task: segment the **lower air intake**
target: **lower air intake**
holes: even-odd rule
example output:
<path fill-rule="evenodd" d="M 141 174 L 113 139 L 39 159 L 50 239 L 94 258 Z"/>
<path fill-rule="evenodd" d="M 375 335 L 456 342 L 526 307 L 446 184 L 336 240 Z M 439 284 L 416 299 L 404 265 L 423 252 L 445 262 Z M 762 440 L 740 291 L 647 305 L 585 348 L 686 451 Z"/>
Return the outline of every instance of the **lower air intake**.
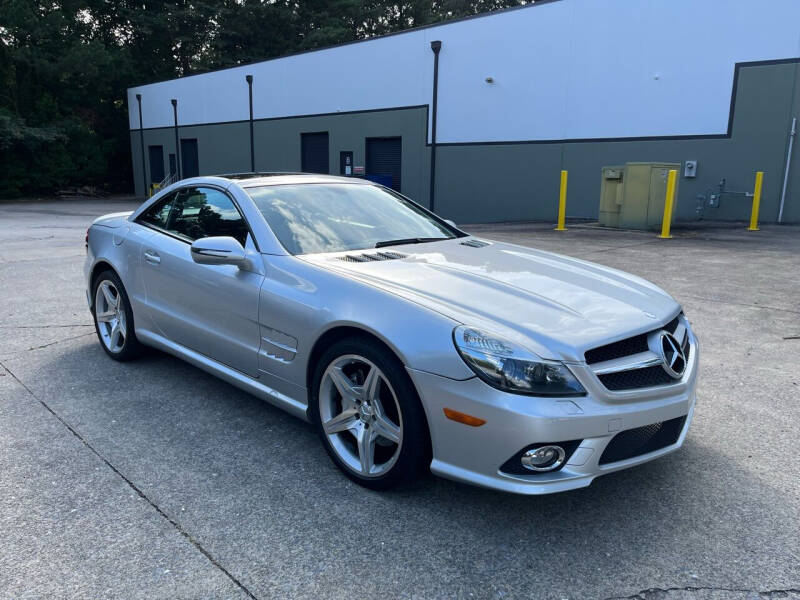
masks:
<path fill-rule="evenodd" d="M 677 442 L 686 420 L 686 415 L 674 419 L 620 432 L 614 436 L 605 449 L 599 461 L 600 465 L 622 461 L 662 449 Z"/>

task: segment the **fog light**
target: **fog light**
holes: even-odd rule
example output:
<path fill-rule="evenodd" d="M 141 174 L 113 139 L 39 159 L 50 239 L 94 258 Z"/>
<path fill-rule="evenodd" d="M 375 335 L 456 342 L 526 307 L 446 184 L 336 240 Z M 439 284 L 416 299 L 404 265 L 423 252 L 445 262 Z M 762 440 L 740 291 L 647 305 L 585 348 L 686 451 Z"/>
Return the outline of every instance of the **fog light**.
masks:
<path fill-rule="evenodd" d="M 522 465 L 527 469 L 540 472 L 553 470 L 559 467 L 563 464 L 565 457 L 565 451 L 561 446 L 553 445 L 549 445 L 529 450 L 522 455 L 521 460 Z"/>

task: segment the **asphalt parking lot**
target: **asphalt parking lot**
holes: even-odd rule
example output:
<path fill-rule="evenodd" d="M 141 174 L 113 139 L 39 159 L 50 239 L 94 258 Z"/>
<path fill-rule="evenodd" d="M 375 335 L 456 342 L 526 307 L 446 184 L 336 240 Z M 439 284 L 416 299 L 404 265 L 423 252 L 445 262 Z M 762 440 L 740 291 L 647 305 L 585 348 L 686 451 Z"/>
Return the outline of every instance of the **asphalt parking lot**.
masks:
<path fill-rule="evenodd" d="M 134 363 L 120 364 L 107 359 L 95 337 L 83 290 L 84 231 L 95 215 L 133 208 L 130 202 L 112 200 L 0 203 L 0 598 L 642 598 L 800 598 L 800 226 L 766 226 L 752 234 L 740 224 L 677 230 L 675 240 L 659 240 L 652 234 L 573 227 L 561 234 L 544 224 L 466 226 L 475 234 L 556 251 L 631 271 L 665 287 L 683 304 L 702 345 L 698 408 L 684 449 L 650 464 L 597 479 L 588 489 L 545 497 L 518 497 L 465 486 L 430 476 L 411 489 L 380 494 L 353 485 L 334 468 L 308 425 L 172 357 L 155 352 Z"/>

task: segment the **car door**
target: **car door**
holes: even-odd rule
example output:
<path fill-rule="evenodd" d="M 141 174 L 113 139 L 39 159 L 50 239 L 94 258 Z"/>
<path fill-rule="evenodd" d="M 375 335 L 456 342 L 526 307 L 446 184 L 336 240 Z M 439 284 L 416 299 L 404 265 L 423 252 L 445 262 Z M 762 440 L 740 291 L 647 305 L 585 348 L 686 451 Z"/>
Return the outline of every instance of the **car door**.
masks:
<path fill-rule="evenodd" d="M 143 214 L 140 219 L 143 225 L 152 227 L 157 232 L 142 245 L 142 269 L 146 303 L 149 316 L 162 335 L 170 340 L 251 376 L 258 377 L 258 353 L 260 341 L 258 318 L 259 291 L 264 279 L 263 268 L 247 224 L 233 200 L 223 190 L 208 186 L 185 188 Z M 233 265 L 201 265 L 192 260 L 190 249 L 193 240 L 213 236 L 232 236 L 256 256 L 253 272 Z"/>

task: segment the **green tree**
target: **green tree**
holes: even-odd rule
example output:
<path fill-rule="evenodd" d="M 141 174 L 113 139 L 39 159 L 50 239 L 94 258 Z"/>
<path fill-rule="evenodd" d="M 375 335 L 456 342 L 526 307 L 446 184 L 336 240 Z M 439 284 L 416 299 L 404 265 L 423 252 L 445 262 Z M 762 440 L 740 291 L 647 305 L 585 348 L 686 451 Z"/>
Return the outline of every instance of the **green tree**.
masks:
<path fill-rule="evenodd" d="M 520 0 L 451 0 L 390 2 L 371 0 L 0 0 L 0 196 L 49 193 L 71 186 L 93 185 L 112 190 L 130 190 L 132 184 L 126 89 L 144 83 L 268 59 L 298 51 L 334 45 L 521 3 Z"/>

